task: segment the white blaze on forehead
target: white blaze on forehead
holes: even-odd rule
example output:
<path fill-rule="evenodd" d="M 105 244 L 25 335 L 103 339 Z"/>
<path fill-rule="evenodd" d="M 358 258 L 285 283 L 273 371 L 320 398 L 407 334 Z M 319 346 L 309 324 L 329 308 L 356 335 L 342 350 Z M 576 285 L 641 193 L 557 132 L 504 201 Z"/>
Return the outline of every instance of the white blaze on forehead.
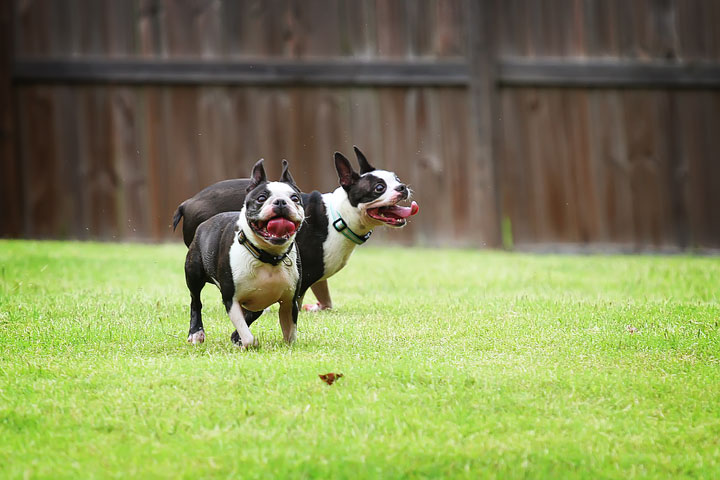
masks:
<path fill-rule="evenodd" d="M 293 220 L 302 221 L 304 218 L 304 211 L 303 207 L 292 200 L 292 195 L 297 195 L 297 191 L 292 188 L 289 184 L 282 182 L 268 182 L 265 187 L 269 194 L 269 195 L 259 213 L 259 217 L 263 219 L 274 217 L 274 210 L 273 203 L 276 199 L 281 198 L 285 199 L 293 212 L 290 217 Z"/>
<path fill-rule="evenodd" d="M 266 186 L 267 190 L 270 192 L 272 196 L 286 196 L 288 197 L 297 192 L 289 185 L 283 182 L 269 182 Z"/>

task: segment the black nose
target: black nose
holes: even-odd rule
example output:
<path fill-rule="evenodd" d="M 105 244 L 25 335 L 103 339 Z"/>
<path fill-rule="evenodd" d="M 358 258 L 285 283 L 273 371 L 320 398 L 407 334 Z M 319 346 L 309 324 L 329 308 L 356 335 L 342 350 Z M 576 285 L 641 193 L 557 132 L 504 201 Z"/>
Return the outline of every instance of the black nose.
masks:
<path fill-rule="evenodd" d="M 395 190 L 403 194 L 405 194 L 407 193 L 407 189 L 406 185 L 402 184 L 401 184 L 395 188 Z"/>
<path fill-rule="evenodd" d="M 283 206 L 287 206 L 287 203 L 285 199 L 279 198 L 280 199 L 276 199 L 273 203 L 274 206 L 283 207 Z"/>

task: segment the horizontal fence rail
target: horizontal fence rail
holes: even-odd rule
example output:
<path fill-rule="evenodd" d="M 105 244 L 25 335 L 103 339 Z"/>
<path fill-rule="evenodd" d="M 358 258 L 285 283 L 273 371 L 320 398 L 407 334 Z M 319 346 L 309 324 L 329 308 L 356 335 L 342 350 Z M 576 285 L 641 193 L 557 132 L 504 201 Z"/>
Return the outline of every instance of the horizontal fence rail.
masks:
<path fill-rule="evenodd" d="M 421 85 L 464 86 L 468 81 L 468 72 L 464 63 L 451 61 L 431 62 L 293 61 L 269 61 L 265 60 L 221 62 L 203 61 L 171 61 L 99 60 L 29 60 L 19 61 L 15 64 L 14 77 L 16 81 L 23 82 L 139 84 L 184 85 L 259 85 L 277 86 L 300 85 L 326 86 L 331 85 L 376 86 L 410 86 Z"/>
<path fill-rule="evenodd" d="M 466 86 L 470 83 L 469 67 L 462 61 L 407 61 L 403 62 L 329 61 L 237 61 L 227 62 L 205 61 L 169 61 L 77 59 L 53 59 L 49 60 L 19 60 L 14 63 L 13 80 L 18 83 L 52 83 L 158 85 L 256 85 L 279 86 L 297 85 L 318 86 Z M 498 60 L 495 82 L 503 86 L 589 87 L 608 88 L 720 88 L 720 63 L 707 63 L 648 62 L 624 60 L 598 60 L 538 58 L 534 59 L 506 58 Z"/>
<path fill-rule="evenodd" d="M 549 58 L 537 59 L 505 58 L 498 63 L 498 81 L 501 85 L 510 86 L 584 87 L 625 88 L 720 88 L 720 63 L 692 63 L 648 62 L 621 60 L 613 60 L 553 59 Z"/>

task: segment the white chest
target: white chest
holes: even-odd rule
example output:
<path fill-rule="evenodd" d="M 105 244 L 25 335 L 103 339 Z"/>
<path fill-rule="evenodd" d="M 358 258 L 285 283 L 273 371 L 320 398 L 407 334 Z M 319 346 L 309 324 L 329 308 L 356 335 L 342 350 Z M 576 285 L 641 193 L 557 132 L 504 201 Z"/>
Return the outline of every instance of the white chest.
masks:
<path fill-rule="evenodd" d="M 253 257 L 244 246 L 234 242 L 231 248 L 229 257 L 235 289 L 235 299 L 245 308 L 251 311 L 260 311 L 275 303 L 291 299 L 294 295 L 299 277 L 296 264 L 297 254 L 295 247 L 290 253 L 285 260 L 276 266 L 261 262 Z"/>
<path fill-rule="evenodd" d="M 326 279 L 343 269 L 354 250 L 355 245 L 343 236 L 337 232 L 331 227 L 328 237 L 323 245 L 324 253 L 324 274 L 322 280 Z"/>
<path fill-rule="evenodd" d="M 321 280 L 325 280 L 340 271 L 346 264 L 357 245 L 340 233 L 336 231 L 332 224 L 332 215 L 328 215 L 329 229 L 328 236 L 323 245 L 324 276 Z M 329 212 L 328 198 L 324 198 L 327 211 Z"/>

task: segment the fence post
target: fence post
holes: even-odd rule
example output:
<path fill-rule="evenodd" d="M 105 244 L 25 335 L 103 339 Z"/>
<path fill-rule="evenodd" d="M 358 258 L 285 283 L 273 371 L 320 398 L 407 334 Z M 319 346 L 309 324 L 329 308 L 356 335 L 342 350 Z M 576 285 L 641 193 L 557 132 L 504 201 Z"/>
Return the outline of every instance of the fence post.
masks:
<path fill-rule="evenodd" d="M 12 78 L 14 40 L 13 35 L 14 29 L 13 6 L 14 2 L 3 0 L 0 4 L 0 206 L 0 237 L 17 237 L 23 233 L 22 218 L 22 195 L 20 183 L 20 173 L 15 143 L 16 139 L 15 118 L 15 102 Z"/>
<path fill-rule="evenodd" d="M 480 190 L 479 205 L 475 206 L 481 213 L 480 224 L 485 245 L 492 248 L 501 247 L 501 213 L 496 154 L 494 148 L 496 135 L 495 120 L 499 111 L 498 88 L 496 80 L 497 58 L 494 18 L 496 11 L 496 0 L 466 0 L 467 21 L 466 26 L 468 41 L 468 58 L 470 78 L 471 114 L 475 137 L 476 152 L 471 160 L 477 162 L 478 181 L 477 186 Z"/>

